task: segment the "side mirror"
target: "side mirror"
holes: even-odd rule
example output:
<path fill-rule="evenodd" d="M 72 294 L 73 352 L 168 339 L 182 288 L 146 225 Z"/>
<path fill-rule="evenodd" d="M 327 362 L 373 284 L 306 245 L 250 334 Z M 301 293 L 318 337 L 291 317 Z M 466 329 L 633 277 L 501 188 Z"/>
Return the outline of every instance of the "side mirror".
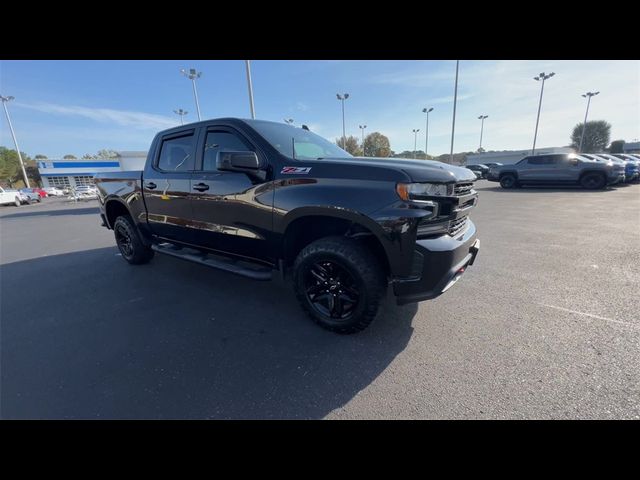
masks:
<path fill-rule="evenodd" d="M 255 152 L 245 151 L 219 151 L 217 154 L 217 167 L 219 170 L 223 170 L 243 172 L 259 170 L 261 166 L 260 162 Z"/>

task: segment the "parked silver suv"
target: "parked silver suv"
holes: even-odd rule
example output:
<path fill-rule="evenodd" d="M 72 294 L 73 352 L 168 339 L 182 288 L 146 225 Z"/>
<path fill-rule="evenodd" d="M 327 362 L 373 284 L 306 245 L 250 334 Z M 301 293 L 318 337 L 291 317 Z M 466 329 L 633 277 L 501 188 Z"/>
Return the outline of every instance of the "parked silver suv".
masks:
<path fill-rule="evenodd" d="M 572 154 L 545 154 L 541 155 L 528 156 L 515 164 L 491 168 L 488 175 L 488 181 L 498 181 L 503 188 L 512 188 L 527 184 L 577 184 L 589 189 L 599 189 L 611 184 L 617 183 L 625 180 L 625 170 L 624 165 L 620 165 L 613 162 L 599 162 L 580 155 Z"/>

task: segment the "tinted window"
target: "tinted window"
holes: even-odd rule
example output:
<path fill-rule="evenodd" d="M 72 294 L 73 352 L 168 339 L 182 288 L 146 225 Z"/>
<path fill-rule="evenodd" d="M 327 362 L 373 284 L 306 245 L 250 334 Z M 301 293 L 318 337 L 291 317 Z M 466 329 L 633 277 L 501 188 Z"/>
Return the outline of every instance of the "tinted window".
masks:
<path fill-rule="evenodd" d="M 535 157 L 530 157 L 528 160 L 528 164 L 533 165 L 543 165 L 547 163 L 546 161 L 546 157 L 544 156 L 539 156 Z"/>
<path fill-rule="evenodd" d="M 210 171 L 217 170 L 216 162 L 217 160 L 217 153 L 220 151 L 251 151 L 255 150 L 252 148 L 243 140 L 237 135 L 233 133 L 225 131 L 212 131 L 207 133 L 204 150 L 203 165 L 202 169 L 205 171 Z"/>
<path fill-rule="evenodd" d="M 158 165 L 161 170 L 181 172 L 194 170 L 193 138 L 193 134 L 183 136 L 164 140 L 162 143 Z"/>

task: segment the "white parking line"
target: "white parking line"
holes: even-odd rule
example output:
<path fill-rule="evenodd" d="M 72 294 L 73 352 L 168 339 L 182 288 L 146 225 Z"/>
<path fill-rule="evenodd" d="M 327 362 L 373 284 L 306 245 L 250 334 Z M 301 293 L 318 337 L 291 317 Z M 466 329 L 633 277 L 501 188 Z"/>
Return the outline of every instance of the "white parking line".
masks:
<path fill-rule="evenodd" d="M 628 322 L 621 321 L 587 313 L 556 306 L 545 304 L 539 304 L 539 305 L 571 313 L 585 316 L 598 319 L 629 326 L 636 329 L 640 328 L 640 325 L 635 324 Z"/>

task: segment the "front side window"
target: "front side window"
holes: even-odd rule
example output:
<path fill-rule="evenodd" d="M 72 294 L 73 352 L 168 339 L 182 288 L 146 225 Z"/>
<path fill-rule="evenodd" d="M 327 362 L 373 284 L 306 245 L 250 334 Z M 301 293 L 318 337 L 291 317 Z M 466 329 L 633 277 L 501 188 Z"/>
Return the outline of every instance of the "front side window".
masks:
<path fill-rule="evenodd" d="M 209 131 L 207 135 L 204 148 L 204 153 L 202 171 L 213 171 L 217 170 L 217 155 L 219 151 L 254 151 L 249 145 L 237 135 L 231 132 L 225 131 Z"/>
<path fill-rule="evenodd" d="M 162 142 L 158 164 L 158 168 L 164 171 L 173 172 L 184 172 L 193 170 L 195 164 L 193 150 L 193 134 L 167 139 Z"/>

